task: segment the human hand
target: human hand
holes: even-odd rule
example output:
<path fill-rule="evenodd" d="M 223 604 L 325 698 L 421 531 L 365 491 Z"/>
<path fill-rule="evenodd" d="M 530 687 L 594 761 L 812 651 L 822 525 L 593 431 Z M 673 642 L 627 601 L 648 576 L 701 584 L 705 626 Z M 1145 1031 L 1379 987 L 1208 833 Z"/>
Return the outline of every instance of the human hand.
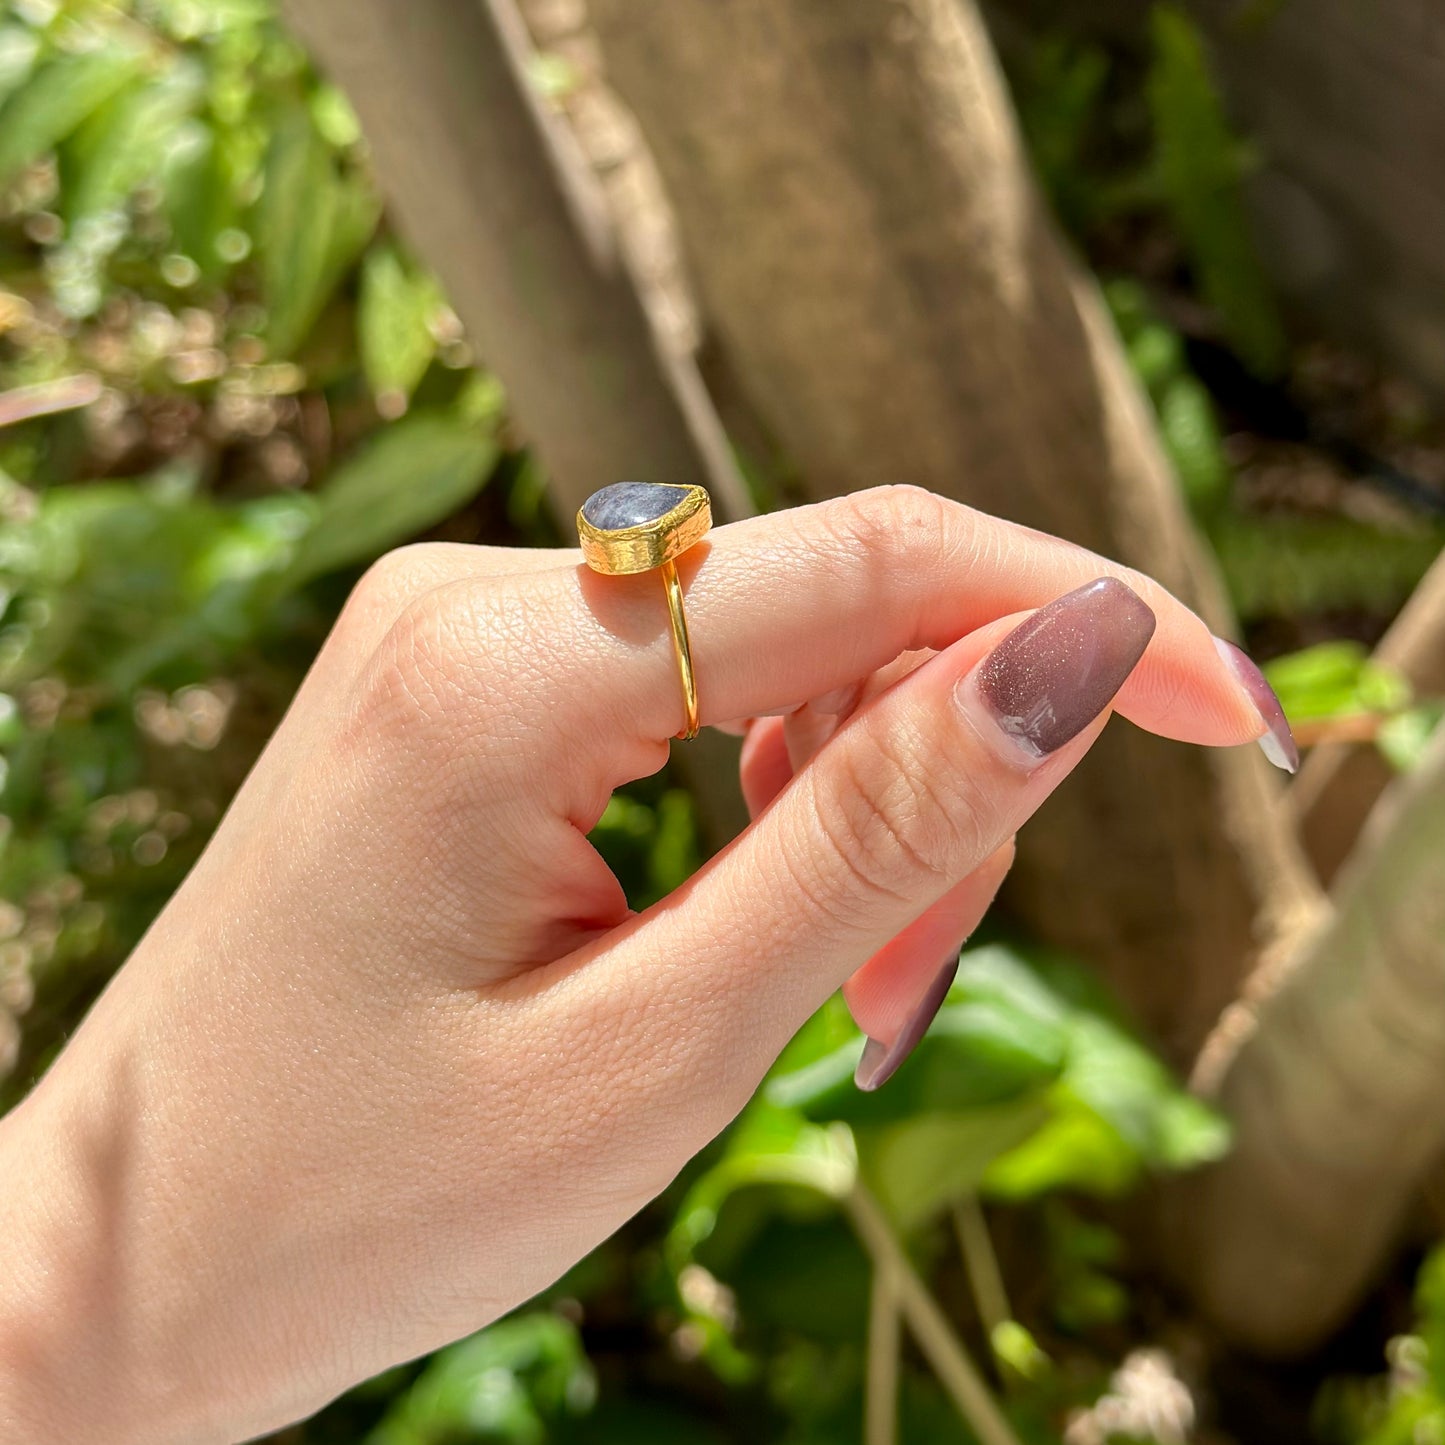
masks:
<path fill-rule="evenodd" d="M 704 723 L 793 712 L 749 727 L 743 780 L 757 819 L 679 890 L 639 915 L 585 837 L 615 787 L 661 767 L 683 711 L 658 579 L 591 575 L 574 553 L 423 545 L 393 554 L 367 574 L 203 858 L 32 1096 L 0 1126 L 5 1177 L 27 1180 L 0 1208 L 12 1269 L 0 1286 L 0 1436 L 31 1441 L 234 1441 L 309 1413 L 354 1381 L 482 1326 L 542 1288 L 629 1217 L 737 1114 L 793 1031 L 842 983 L 873 1045 L 863 1082 L 879 1082 L 936 1003 L 940 967 L 976 921 L 1007 865 L 1009 839 L 1089 747 L 1113 707 L 1141 726 L 1188 742 L 1229 746 L 1267 732 L 1256 675 L 1225 659 L 1202 623 L 1155 584 L 1092 554 L 909 488 L 886 488 L 721 528 L 681 560 Z"/>

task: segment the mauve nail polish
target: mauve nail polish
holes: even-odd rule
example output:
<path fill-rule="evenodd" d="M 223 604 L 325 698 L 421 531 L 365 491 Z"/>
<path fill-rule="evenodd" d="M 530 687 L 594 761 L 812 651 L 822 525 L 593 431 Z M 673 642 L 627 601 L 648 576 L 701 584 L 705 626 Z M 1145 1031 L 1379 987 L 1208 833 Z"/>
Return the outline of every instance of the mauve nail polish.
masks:
<path fill-rule="evenodd" d="M 977 668 L 975 689 L 1001 729 L 1028 753 L 1041 759 L 1075 737 L 1106 708 L 1143 655 L 1157 623 L 1153 612 L 1135 592 L 1116 578 L 1100 578 L 1043 606 L 1005 638 Z"/>
<path fill-rule="evenodd" d="M 1217 651 L 1245 690 L 1268 730 L 1257 741 L 1268 760 L 1277 767 L 1293 775 L 1300 765 L 1299 752 L 1278 697 L 1256 664 L 1238 646 L 1215 636 L 1214 641 Z"/>
<path fill-rule="evenodd" d="M 855 1085 L 863 1091 L 874 1091 L 889 1079 L 923 1036 L 937 1014 L 955 978 L 959 965 L 959 959 L 956 954 L 937 975 L 923 999 L 911 1015 L 891 1047 L 869 1036 L 855 1071 Z"/>

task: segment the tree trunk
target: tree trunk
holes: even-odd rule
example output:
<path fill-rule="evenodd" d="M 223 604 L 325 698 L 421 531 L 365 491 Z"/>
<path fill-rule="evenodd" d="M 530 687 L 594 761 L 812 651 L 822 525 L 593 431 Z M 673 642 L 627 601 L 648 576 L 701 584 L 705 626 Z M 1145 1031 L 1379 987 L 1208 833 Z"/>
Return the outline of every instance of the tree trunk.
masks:
<path fill-rule="evenodd" d="M 1235 1149 L 1220 1165 L 1184 1184 L 1175 1202 L 1193 1294 L 1230 1336 L 1266 1353 L 1295 1353 L 1316 1344 L 1338 1326 L 1379 1263 L 1418 1186 L 1445 1147 L 1445 911 L 1441 872 L 1445 851 L 1445 733 L 1440 732 L 1420 769 L 1395 783 L 1372 817 L 1359 849 L 1341 874 L 1335 914 L 1264 998 L 1239 1004 L 1220 1028 L 1221 1049 L 1201 1081 L 1236 1123 Z"/>
<path fill-rule="evenodd" d="M 672 0 L 665 5 L 590 0 L 611 79 L 636 112 L 668 186 L 706 316 L 757 411 L 781 440 L 814 497 L 905 479 L 1066 537 L 1148 570 L 1194 603 L 1221 633 L 1230 627 L 1219 585 L 1179 501 L 1147 412 L 1092 288 L 1056 236 L 1030 183 L 1002 82 L 973 6 L 943 0 Z M 1273 785 L 1252 750 L 1223 755 L 1178 746 L 1118 725 L 1022 838 L 1011 898 L 1042 936 L 1095 957 L 1175 1061 L 1187 1061 L 1249 970 L 1257 949 L 1310 915 L 1317 902 Z"/>
<path fill-rule="evenodd" d="M 439 274 L 478 351 L 507 387 L 509 402 L 548 471 L 564 521 L 598 487 L 624 478 L 703 481 L 721 519 L 751 512 L 747 494 L 691 359 L 661 347 L 619 248 L 600 190 L 567 129 L 544 111 L 524 79 L 527 44 L 520 20 L 507 0 L 285 0 L 286 14 L 299 35 L 347 92 L 360 116 L 393 217 Z"/>

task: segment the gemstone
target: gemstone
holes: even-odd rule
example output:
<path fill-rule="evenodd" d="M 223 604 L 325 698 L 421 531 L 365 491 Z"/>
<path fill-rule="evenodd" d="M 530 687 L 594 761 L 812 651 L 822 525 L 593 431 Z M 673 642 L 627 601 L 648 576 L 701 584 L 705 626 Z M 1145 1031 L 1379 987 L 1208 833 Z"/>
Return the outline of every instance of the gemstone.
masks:
<path fill-rule="evenodd" d="M 582 506 L 582 515 L 587 522 L 600 530 L 613 531 L 656 521 L 681 503 L 689 494 L 690 488 L 676 485 L 634 482 L 624 482 L 607 486 L 592 494 Z"/>

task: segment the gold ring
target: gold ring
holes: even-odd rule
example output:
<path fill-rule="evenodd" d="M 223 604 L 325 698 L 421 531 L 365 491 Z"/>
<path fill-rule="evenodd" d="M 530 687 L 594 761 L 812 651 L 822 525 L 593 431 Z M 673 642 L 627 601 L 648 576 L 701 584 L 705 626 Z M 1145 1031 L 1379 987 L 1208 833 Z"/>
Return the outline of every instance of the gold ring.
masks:
<path fill-rule="evenodd" d="M 665 585 L 675 653 L 681 678 L 686 714 L 685 729 L 676 735 L 680 739 L 696 738 L 699 729 L 697 698 L 682 591 L 674 560 L 695 545 L 711 527 L 710 497 L 702 486 L 628 482 L 606 486 L 591 495 L 577 513 L 577 529 L 585 561 L 593 571 L 607 575 L 640 573 L 660 568 Z"/>

